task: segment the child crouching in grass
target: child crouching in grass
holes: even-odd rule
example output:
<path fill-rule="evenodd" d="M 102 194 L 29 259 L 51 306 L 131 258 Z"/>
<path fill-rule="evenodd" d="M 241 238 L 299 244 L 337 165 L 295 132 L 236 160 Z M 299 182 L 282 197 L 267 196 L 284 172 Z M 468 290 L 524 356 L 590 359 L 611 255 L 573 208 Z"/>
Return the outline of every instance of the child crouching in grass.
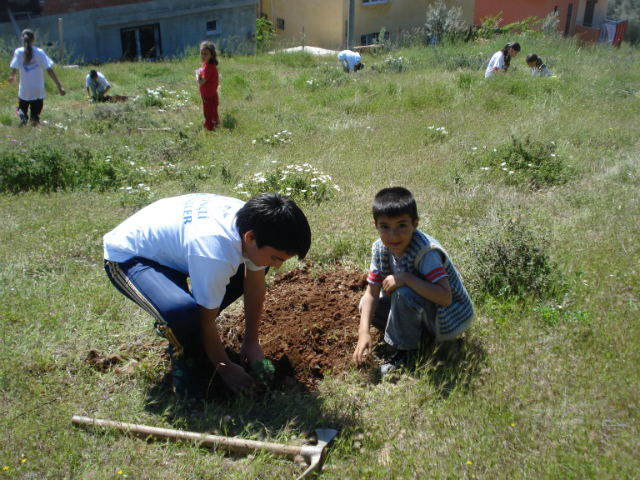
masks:
<path fill-rule="evenodd" d="M 380 373 L 384 375 L 405 366 L 410 367 L 415 360 L 415 355 L 424 331 L 438 342 L 456 338 L 469 326 L 474 314 L 472 302 L 445 250 L 435 239 L 417 229 L 419 220 L 415 199 L 409 190 L 399 187 L 382 189 L 376 194 L 373 205 L 374 223 L 380 237 L 373 245 L 370 271 L 367 279 L 368 285 L 360 304 L 361 316 L 358 342 L 353 357 L 354 363 L 359 366 L 364 363 L 365 352 L 371 352 L 372 346 L 370 326 L 374 326 L 384 333 L 385 342 L 397 349 L 389 361 L 380 367 Z"/>

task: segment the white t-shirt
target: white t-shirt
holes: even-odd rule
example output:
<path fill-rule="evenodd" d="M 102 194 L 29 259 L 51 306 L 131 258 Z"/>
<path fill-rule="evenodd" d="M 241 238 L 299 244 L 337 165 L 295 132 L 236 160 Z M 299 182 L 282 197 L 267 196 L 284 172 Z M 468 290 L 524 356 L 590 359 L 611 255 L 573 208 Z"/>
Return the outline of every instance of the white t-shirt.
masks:
<path fill-rule="evenodd" d="M 499 71 L 503 69 L 504 63 L 504 55 L 502 51 L 497 51 L 492 57 L 486 70 L 485 74 L 485 78 L 490 77 L 494 71 Z"/>
<path fill-rule="evenodd" d="M 222 302 L 227 284 L 242 262 L 250 270 L 262 270 L 243 255 L 240 235 L 235 224 L 236 214 L 244 204 L 241 200 L 210 194 L 192 194 L 159 200 L 139 211 L 103 237 L 104 245 L 104 258 L 116 262 L 124 262 L 137 256 L 152 260 L 190 276 L 192 293 L 197 303 L 205 308 L 212 309 L 219 307 Z"/>
<path fill-rule="evenodd" d="M 92 86 L 97 89 L 99 86 L 103 86 L 105 89 L 110 86 L 108 82 L 103 74 L 99 72 L 97 72 L 97 78 L 95 81 L 91 79 L 90 74 L 87 75 L 86 80 L 86 87 L 88 88 Z"/>
<path fill-rule="evenodd" d="M 55 63 L 48 57 L 44 51 L 36 47 L 32 47 L 32 59 L 28 64 L 24 65 L 24 46 L 15 50 L 12 60 L 9 67 L 20 70 L 19 90 L 18 95 L 20 99 L 27 101 L 42 99 L 46 98 L 44 84 L 44 70 L 51 68 Z"/>
<path fill-rule="evenodd" d="M 357 53 L 350 50 L 340 51 L 338 55 L 338 60 L 342 62 L 346 62 L 351 73 L 354 70 L 355 64 L 361 61 L 361 55 Z"/>

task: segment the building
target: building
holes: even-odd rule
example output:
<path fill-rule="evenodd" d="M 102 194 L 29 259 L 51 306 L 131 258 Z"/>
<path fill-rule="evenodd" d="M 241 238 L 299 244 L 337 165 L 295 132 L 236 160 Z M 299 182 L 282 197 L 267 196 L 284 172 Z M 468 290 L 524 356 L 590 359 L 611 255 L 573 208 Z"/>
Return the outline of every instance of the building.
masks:
<path fill-rule="evenodd" d="M 536 17 L 541 19 L 555 11 L 559 12 L 559 22 L 558 29 L 565 36 L 580 35 L 585 41 L 598 41 L 600 34 L 600 26 L 604 23 L 608 7 L 608 0 L 475 0 L 474 25 L 480 25 L 483 19 L 489 16 L 494 16 L 502 12 L 502 19 L 501 26 L 523 20 L 530 16 Z"/>
<path fill-rule="evenodd" d="M 8 8 L 0 12 L 0 37 L 9 45 L 15 44 L 22 29 L 27 28 L 35 29 L 40 44 L 58 45 L 61 24 L 63 33 L 65 57 L 72 60 L 97 61 L 102 62 L 124 58 L 137 58 L 152 59 L 180 54 L 188 46 L 198 45 L 202 40 L 209 39 L 230 49 L 255 40 L 256 19 L 260 0 L 8 0 Z"/>
<path fill-rule="evenodd" d="M 392 41 L 397 35 L 425 26 L 426 10 L 437 0 L 327 0 L 313 2 L 309 0 L 261 0 L 261 14 L 271 21 L 277 35 L 297 45 L 301 43 L 322 48 L 338 50 L 357 45 L 368 45 L 374 42 L 383 27 Z M 472 25 L 475 0 L 444 0 L 447 7 L 462 7 L 467 25 Z"/>

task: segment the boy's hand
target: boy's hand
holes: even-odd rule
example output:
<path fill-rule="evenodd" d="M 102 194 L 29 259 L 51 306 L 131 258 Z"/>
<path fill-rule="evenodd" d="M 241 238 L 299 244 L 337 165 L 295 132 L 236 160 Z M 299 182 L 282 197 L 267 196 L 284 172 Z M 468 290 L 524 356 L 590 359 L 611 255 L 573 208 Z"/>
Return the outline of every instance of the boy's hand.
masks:
<path fill-rule="evenodd" d="M 14 83 L 14 82 L 16 79 L 17 78 L 13 75 L 10 75 L 8 79 L 8 81 L 10 84 Z"/>
<path fill-rule="evenodd" d="M 246 394 L 253 396 L 257 390 L 264 388 L 264 385 L 254 378 L 249 375 L 245 371 L 240 365 L 231 362 L 228 364 L 219 364 L 218 371 L 226 385 L 236 394 Z"/>
<path fill-rule="evenodd" d="M 407 284 L 405 283 L 404 276 L 409 272 L 404 272 L 399 274 L 393 275 L 388 275 L 383 281 L 382 285 L 383 289 L 388 296 L 396 289 Z"/>
<path fill-rule="evenodd" d="M 239 353 L 240 357 L 240 361 L 242 364 L 246 361 L 250 364 L 254 362 L 260 360 L 264 360 L 265 356 L 258 342 L 248 342 L 244 341 L 242 345 Z"/>
<path fill-rule="evenodd" d="M 356 348 L 352 357 L 354 363 L 358 366 L 362 365 L 365 361 L 366 357 L 365 353 L 370 353 L 372 349 L 372 340 L 371 335 L 367 332 L 360 332 L 358 342 Z"/>
<path fill-rule="evenodd" d="M 61 86 L 59 86 L 58 89 L 61 96 L 65 96 L 66 94 L 66 93 L 65 89 Z"/>

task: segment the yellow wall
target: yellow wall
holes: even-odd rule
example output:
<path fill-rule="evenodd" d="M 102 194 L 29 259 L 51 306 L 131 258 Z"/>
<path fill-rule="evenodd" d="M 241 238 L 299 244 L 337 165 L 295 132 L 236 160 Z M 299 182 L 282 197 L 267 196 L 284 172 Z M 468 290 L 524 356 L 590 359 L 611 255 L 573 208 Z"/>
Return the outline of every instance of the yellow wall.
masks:
<path fill-rule="evenodd" d="M 290 40 L 293 46 L 301 45 L 302 26 L 304 28 L 306 40 L 306 45 L 337 50 L 342 48 L 346 45 L 345 28 L 345 22 L 348 17 L 348 0 L 261 0 L 262 13 L 267 15 L 268 20 L 273 22 L 273 26 L 276 34 L 286 40 Z M 276 21 L 277 17 L 285 20 L 285 30 L 277 29 Z"/>
<path fill-rule="evenodd" d="M 302 28 L 304 25 L 306 45 L 338 50 L 346 48 L 345 23 L 348 19 L 349 0 L 261 0 L 261 11 L 273 23 L 276 34 L 285 39 L 291 41 L 292 45 L 300 45 Z M 359 45 L 361 35 L 379 32 L 383 26 L 393 39 L 400 29 L 405 31 L 424 26 L 428 6 L 437 0 L 390 0 L 386 3 L 369 5 L 363 5 L 361 0 L 355 0 L 355 45 Z M 444 0 L 447 7 L 457 6 L 462 7 L 467 26 L 473 23 L 475 0 Z M 276 18 L 285 19 L 285 29 L 281 30 L 276 27 Z"/>
<path fill-rule="evenodd" d="M 355 44 L 359 46 L 361 35 L 379 32 L 383 26 L 390 35 L 392 41 L 397 34 L 399 30 L 408 30 L 423 27 L 426 19 L 426 12 L 429 5 L 435 3 L 436 0 L 389 0 L 388 3 L 363 5 L 361 0 L 356 0 L 355 22 Z M 468 26 L 472 25 L 475 5 L 475 0 L 445 0 L 446 8 L 457 7 L 462 7 L 464 17 Z"/>

